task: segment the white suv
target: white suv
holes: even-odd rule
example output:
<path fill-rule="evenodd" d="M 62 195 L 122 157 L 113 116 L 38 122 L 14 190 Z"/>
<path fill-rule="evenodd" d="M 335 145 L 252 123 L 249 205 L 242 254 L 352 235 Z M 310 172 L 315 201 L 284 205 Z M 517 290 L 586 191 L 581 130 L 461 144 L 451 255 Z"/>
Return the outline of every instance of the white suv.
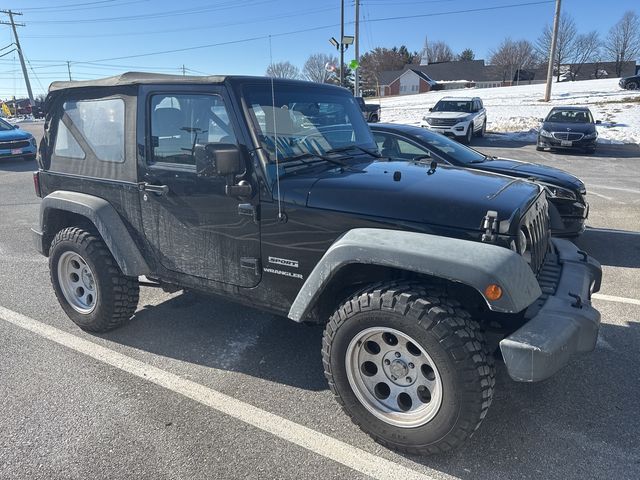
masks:
<path fill-rule="evenodd" d="M 472 139 L 473 135 L 484 136 L 486 129 L 486 111 L 483 105 L 482 100 L 478 97 L 469 98 L 461 97 L 444 97 L 438 101 L 434 107 L 429 109 L 429 114 L 424 117 L 421 126 L 436 132 L 455 137 L 466 143 L 470 143 Z"/>

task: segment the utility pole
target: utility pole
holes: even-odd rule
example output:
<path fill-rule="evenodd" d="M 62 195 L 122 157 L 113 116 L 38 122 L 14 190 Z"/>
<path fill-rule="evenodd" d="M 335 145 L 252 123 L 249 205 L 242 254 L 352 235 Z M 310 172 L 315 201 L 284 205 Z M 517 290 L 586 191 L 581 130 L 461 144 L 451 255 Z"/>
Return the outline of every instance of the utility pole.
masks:
<path fill-rule="evenodd" d="M 184 63 L 182 66 L 182 75 L 184 76 L 186 75 L 186 71 Z"/>
<path fill-rule="evenodd" d="M 354 90 L 355 96 L 360 96 L 359 79 L 359 18 L 359 0 L 355 0 L 355 39 L 354 44 L 355 50 L 355 59 L 358 64 L 355 71 L 355 85 Z"/>
<path fill-rule="evenodd" d="M 69 81 L 72 81 L 70 66 L 70 61 L 67 61 L 68 73 Z"/>
<path fill-rule="evenodd" d="M 550 51 L 546 85 L 544 101 L 549 102 L 551 94 L 552 81 L 553 73 L 553 67 L 555 59 L 556 48 L 559 24 L 560 15 L 561 9 L 561 0 L 556 0 L 556 4 L 552 37 Z M 560 65 L 557 66 L 560 68 Z"/>
<path fill-rule="evenodd" d="M 17 24 L 14 21 L 13 15 L 22 15 L 22 13 L 14 12 L 10 10 L 1 10 L 0 12 L 4 13 L 9 15 L 10 22 L 0 22 L 0 24 L 11 25 L 13 30 L 16 46 L 21 64 L 22 69 L 25 82 L 31 106 L 35 105 L 34 99 L 23 55 L 18 36 L 16 26 L 25 26 L 23 23 Z"/>
<path fill-rule="evenodd" d="M 344 86 L 344 45 L 343 41 L 344 37 L 344 0 L 341 0 L 341 22 L 340 45 L 340 86 Z"/>

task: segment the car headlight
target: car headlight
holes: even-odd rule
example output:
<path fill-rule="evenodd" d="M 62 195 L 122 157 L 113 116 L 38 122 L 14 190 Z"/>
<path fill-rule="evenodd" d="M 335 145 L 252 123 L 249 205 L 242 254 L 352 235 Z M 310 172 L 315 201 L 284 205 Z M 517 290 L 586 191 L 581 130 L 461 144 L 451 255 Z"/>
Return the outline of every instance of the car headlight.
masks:
<path fill-rule="evenodd" d="M 462 117 L 464 118 L 459 118 L 457 121 L 457 123 L 461 123 L 466 122 L 469 120 L 469 117 Z"/>
<path fill-rule="evenodd" d="M 584 136 L 583 138 L 586 139 L 592 139 L 597 138 L 598 134 L 597 131 L 595 131 L 591 133 Z"/>
<path fill-rule="evenodd" d="M 572 200 L 576 200 L 577 198 L 575 193 L 571 190 L 554 185 L 547 184 L 543 184 L 546 190 L 547 194 L 551 198 L 565 199 Z"/>
<path fill-rule="evenodd" d="M 31 137 L 29 140 L 30 142 L 33 147 L 37 147 L 37 145 L 36 141 L 34 137 Z"/>
<path fill-rule="evenodd" d="M 430 118 L 426 116 L 422 118 L 424 119 L 423 120 L 429 124 L 431 124 L 431 118 Z"/>
<path fill-rule="evenodd" d="M 544 137 L 551 138 L 552 138 L 552 134 L 544 129 L 540 129 L 540 130 L 539 134 Z"/>

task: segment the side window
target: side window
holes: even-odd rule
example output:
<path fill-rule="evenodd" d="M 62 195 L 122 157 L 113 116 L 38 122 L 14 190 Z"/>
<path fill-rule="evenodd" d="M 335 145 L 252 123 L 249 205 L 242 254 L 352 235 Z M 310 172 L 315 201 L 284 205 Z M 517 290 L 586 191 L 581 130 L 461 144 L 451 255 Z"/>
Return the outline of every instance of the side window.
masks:
<path fill-rule="evenodd" d="M 75 159 L 84 159 L 87 153 L 101 161 L 123 163 L 125 158 L 124 149 L 125 114 L 124 101 L 118 98 L 110 99 L 68 101 L 63 104 L 63 115 L 59 121 L 54 154 L 58 156 Z"/>
<path fill-rule="evenodd" d="M 197 144 L 216 143 L 236 143 L 236 139 L 231 126 L 228 114 L 222 98 L 218 95 L 204 94 L 157 94 L 151 96 L 150 113 L 150 127 L 152 143 L 152 149 L 151 162 L 156 163 L 167 163 L 187 165 L 195 165 L 194 149 Z"/>
<path fill-rule="evenodd" d="M 401 139 L 397 139 L 397 143 L 400 154 L 405 155 L 415 156 L 420 155 L 425 155 L 428 151 L 415 145 Z"/>

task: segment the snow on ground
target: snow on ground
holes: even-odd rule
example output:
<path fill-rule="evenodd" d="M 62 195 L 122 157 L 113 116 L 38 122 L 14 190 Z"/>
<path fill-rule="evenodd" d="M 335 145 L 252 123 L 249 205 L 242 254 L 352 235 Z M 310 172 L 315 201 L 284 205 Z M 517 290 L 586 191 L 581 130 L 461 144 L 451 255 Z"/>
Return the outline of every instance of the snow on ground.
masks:
<path fill-rule="evenodd" d="M 602 120 L 602 125 L 597 126 L 600 143 L 640 143 L 640 91 L 623 90 L 618 85 L 618 78 L 607 79 L 554 83 L 552 87 L 552 97 L 549 103 L 543 102 L 545 84 L 481 89 L 464 89 L 437 91 L 421 94 L 381 98 L 382 112 L 382 120 L 386 122 L 418 125 L 424 115 L 428 114 L 428 109 L 444 96 L 477 96 L 481 98 L 487 111 L 488 121 L 487 129 L 494 134 L 505 134 L 514 140 L 535 141 L 539 124 L 538 119 L 546 116 L 552 106 L 568 105 L 589 107 L 596 120 Z M 504 139 L 505 135 L 489 135 L 488 139 Z"/>

